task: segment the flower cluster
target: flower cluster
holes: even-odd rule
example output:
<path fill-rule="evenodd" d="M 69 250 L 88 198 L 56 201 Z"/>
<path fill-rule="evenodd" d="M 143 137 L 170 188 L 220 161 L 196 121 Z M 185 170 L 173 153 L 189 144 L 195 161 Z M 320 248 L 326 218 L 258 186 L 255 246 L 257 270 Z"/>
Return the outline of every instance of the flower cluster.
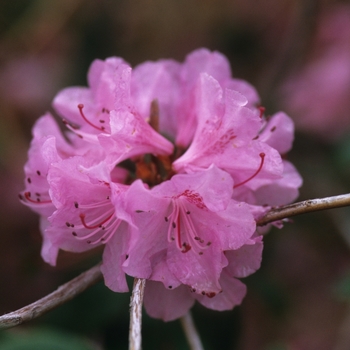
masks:
<path fill-rule="evenodd" d="M 69 130 L 62 135 L 53 117 L 48 113 L 41 117 L 34 126 L 28 161 L 25 166 L 26 188 L 20 195 L 21 201 L 40 214 L 43 239 L 42 256 L 50 264 L 55 265 L 59 249 L 80 252 L 104 244 L 102 272 L 107 286 L 117 292 L 128 291 L 125 275 L 148 279 L 145 295 L 145 307 L 150 316 L 171 320 L 184 315 L 196 300 L 208 308 L 227 311 L 241 302 L 246 292 L 245 285 L 237 279 L 249 275 L 259 268 L 262 254 L 262 238 L 256 231 L 256 218 L 271 206 L 286 204 L 296 198 L 302 180 L 293 165 L 282 157 L 292 146 L 294 125 L 288 116 L 280 112 L 269 118 L 265 117 L 256 92 L 247 82 L 232 78 L 228 62 L 224 56 L 201 48 L 188 55 L 183 65 L 170 59 L 143 63 L 133 69 L 119 57 L 93 61 L 88 74 L 88 87 L 73 87 L 62 90 L 54 99 L 53 106 Z"/>

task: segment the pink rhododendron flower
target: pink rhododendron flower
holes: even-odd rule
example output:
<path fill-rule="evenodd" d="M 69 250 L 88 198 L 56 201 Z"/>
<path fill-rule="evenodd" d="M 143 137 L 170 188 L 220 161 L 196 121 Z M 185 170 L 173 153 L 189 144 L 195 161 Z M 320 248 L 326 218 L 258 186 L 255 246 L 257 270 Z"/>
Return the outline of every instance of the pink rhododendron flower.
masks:
<path fill-rule="evenodd" d="M 92 160 L 87 157 L 76 156 L 56 163 L 50 167 L 48 179 L 52 201 L 57 209 L 48 219 L 50 224 L 44 233 L 55 246 L 68 251 L 78 252 L 85 251 L 101 244 L 105 245 L 103 270 L 106 283 L 112 290 L 125 293 L 128 289 L 125 279 L 125 274 L 120 267 L 125 260 L 128 237 L 128 224 L 119 216 L 112 201 L 121 196 L 126 189 L 123 185 L 111 182 L 107 167 L 102 163 L 96 166 L 89 164 Z M 46 259 L 51 261 L 50 256 Z M 113 261 L 112 267 L 109 265 Z"/>
<path fill-rule="evenodd" d="M 80 252 L 104 244 L 102 272 L 107 286 L 117 292 L 128 291 L 125 275 L 148 279 L 144 306 L 151 316 L 171 320 L 184 315 L 196 300 L 206 307 L 217 310 L 227 310 L 241 303 L 247 289 L 239 279 L 252 273 L 260 267 L 263 240 L 257 233 L 255 220 L 271 206 L 285 204 L 295 199 L 301 184 L 301 178 L 292 164 L 281 158 L 291 148 L 294 130 L 292 120 L 281 111 L 270 118 L 263 117 L 262 109 L 256 106 L 259 98 L 254 88 L 246 82 L 232 78 L 227 59 L 219 53 L 201 49 L 190 54 L 183 64 L 170 60 L 144 63 L 133 69 L 119 57 L 93 61 L 88 74 L 89 87 L 74 87 L 63 90 L 55 97 L 53 105 L 68 127 L 67 141 L 60 133 L 54 121 L 47 114 L 34 128 L 34 137 L 26 166 L 27 188 L 21 195 L 22 200 L 41 215 L 44 241 L 42 252 L 43 259 L 55 265 L 59 249 Z"/>
<path fill-rule="evenodd" d="M 135 109 L 131 100 L 130 93 L 131 68 L 119 58 L 109 58 L 105 62 L 97 60 L 91 66 L 88 77 L 90 88 L 75 87 L 65 89 L 55 97 L 53 104 L 56 110 L 63 116 L 68 127 L 82 138 L 89 142 L 100 144 L 109 150 L 110 155 L 115 163 L 134 156 L 145 153 L 162 154 L 171 154 L 173 150 L 173 145 L 163 137 L 152 129 Z"/>

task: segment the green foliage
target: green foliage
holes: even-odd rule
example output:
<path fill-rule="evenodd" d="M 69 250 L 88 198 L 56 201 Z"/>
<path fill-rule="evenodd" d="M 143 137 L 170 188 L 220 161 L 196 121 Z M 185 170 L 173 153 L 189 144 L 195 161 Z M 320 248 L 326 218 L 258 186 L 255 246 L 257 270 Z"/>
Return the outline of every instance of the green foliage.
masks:
<path fill-rule="evenodd" d="M 67 332 L 50 329 L 46 329 L 36 329 L 28 331 L 20 331 L 16 330 L 3 332 L 0 337 L 0 348 L 3 350 L 92 350 L 96 348 L 85 339 L 78 337 Z"/>

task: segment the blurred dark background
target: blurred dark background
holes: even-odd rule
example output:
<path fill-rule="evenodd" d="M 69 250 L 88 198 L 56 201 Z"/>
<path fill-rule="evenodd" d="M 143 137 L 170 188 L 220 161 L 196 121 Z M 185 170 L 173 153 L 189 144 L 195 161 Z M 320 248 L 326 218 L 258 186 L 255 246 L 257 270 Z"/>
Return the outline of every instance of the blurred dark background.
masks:
<path fill-rule="evenodd" d="M 100 251 L 82 254 L 61 253 L 56 268 L 45 265 L 40 256 L 41 240 L 37 216 L 19 202 L 17 193 L 24 188 L 23 169 L 31 137 L 31 128 L 36 119 L 50 109 L 52 98 L 63 86 L 86 85 L 86 72 L 93 59 L 120 56 L 133 65 L 149 60 L 172 58 L 182 61 L 187 53 L 202 46 L 224 53 L 230 60 L 234 77 L 245 79 L 256 86 L 269 115 L 284 109 L 295 121 L 297 130 L 294 147 L 288 157 L 297 167 L 304 179 L 299 200 L 350 192 L 350 1 L 284 0 L 151 0 L 138 1 L 118 0 L 1 0 L 0 5 L 0 220 L 0 314 L 11 311 L 37 300 L 100 260 Z M 193 314 L 206 349 L 269 350 L 345 350 L 350 349 L 350 210 L 346 208 L 296 217 L 281 230 L 274 229 L 266 236 L 262 268 L 244 281 L 248 286 L 248 293 L 242 305 L 230 312 L 214 312 L 196 305 Z M 100 283 L 64 306 L 31 323 L 0 333 L 0 349 L 15 349 L 127 349 L 129 294 L 113 294 Z M 143 349 L 188 349 L 179 322 L 164 323 L 145 316 L 143 327 Z"/>

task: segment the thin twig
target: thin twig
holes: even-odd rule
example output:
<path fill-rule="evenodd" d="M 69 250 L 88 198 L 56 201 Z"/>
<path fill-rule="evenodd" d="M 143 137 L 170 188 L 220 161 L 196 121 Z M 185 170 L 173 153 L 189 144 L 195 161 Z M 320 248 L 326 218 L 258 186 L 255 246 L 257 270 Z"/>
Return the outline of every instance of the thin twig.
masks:
<path fill-rule="evenodd" d="M 146 280 L 142 279 L 135 278 L 130 302 L 130 316 L 129 339 L 129 350 L 141 350 L 142 336 L 141 337 L 142 305 L 143 301 L 144 291 Z"/>
<path fill-rule="evenodd" d="M 72 299 L 97 282 L 102 279 L 102 274 L 100 270 L 100 264 L 99 264 L 84 272 L 72 280 L 61 286 L 55 291 L 31 304 L 13 312 L 0 316 L 0 329 L 5 329 L 13 327 L 34 319 L 53 309 L 58 306 L 63 304 Z"/>
<path fill-rule="evenodd" d="M 180 319 L 185 334 L 191 350 L 204 350 L 203 346 L 196 328 L 191 314 L 190 311 L 187 314 Z"/>
<path fill-rule="evenodd" d="M 13 327 L 34 319 L 40 316 L 58 306 L 63 304 L 72 299 L 92 285 L 98 282 L 102 277 L 100 270 L 100 263 L 67 283 L 61 286 L 55 291 L 39 300 L 16 311 L 0 316 L 0 329 L 5 329 Z M 335 196 L 308 200 L 272 209 L 257 221 L 257 226 L 262 226 L 272 222 L 280 220 L 301 214 L 328 209 L 350 206 L 350 194 L 346 194 Z M 145 284 L 145 280 L 135 279 L 133 291 L 130 305 L 131 309 L 130 330 L 129 341 L 130 339 L 130 350 L 141 350 L 141 327 L 142 305 Z M 202 349 L 195 347 L 192 349 Z M 184 318 L 182 322 L 186 322 Z"/>
<path fill-rule="evenodd" d="M 277 208 L 272 209 L 264 215 L 264 216 L 257 220 L 257 225 L 262 226 L 272 222 L 280 220 L 301 214 L 335 208 L 350 206 L 350 194 L 346 194 L 318 199 L 312 199 L 303 201 Z"/>

